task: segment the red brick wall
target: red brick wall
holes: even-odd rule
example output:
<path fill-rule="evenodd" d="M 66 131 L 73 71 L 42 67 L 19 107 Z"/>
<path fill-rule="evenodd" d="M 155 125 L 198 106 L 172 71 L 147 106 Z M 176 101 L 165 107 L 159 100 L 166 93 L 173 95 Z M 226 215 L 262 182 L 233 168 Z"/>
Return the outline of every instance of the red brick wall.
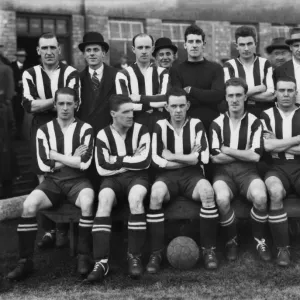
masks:
<path fill-rule="evenodd" d="M 72 65 L 79 70 L 83 69 L 85 65 L 85 62 L 81 51 L 79 50 L 78 45 L 82 42 L 85 29 L 84 26 L 84 17 L 80 15 L 73 15 L 72 18 L 72 38 L 71 43 L 72 47 L 72 61 L 73 61 Z"/>

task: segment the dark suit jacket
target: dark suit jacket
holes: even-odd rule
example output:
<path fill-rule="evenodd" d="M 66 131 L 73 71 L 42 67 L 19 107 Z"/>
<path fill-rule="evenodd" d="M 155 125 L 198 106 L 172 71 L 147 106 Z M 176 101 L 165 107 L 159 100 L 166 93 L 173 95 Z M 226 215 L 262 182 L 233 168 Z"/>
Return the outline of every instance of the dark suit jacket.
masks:
<path fill-rule="evenodd" d="M 13 71 L 15 86 L 15 90 L 18 94 L 21 93 L 22 93 L 22 86 L 18 83 L 22 80 L 22 76 L 24 69 L 24 63 L 22 69 L 19 69 L 17 62 L 18 61 L 15 61 L 11 63 L 11 67 Z"/>
<path fill-rule="evenodd" d="M 273 77 L 275 86 L 276 86 L 277 80 L 281 77 L 291 77 L 295 78 L 294 68 L 293 61 L 291 60 L 284 63 L 284 64 L 276 68 L 275 69 L 273 72 Z"/>
<path fill-rule="evenodd" d="M 117 69 L 104 64 L 103 76 L 101 81 L 101 85 L 99 90 L 96 94 L 93 90 L 91 78 L 89 71 L 87 66 L 80 74 L 81 86 L 81 105 L 78 113 L 78 117 L 83 121 L 89 123 L 93 128 L 96 136 L 100 130 L 107 126 L 111 122 L 111 118 L 109 108 L 109 99 L 112 94 L 116 94 L 115 80 Z"/>

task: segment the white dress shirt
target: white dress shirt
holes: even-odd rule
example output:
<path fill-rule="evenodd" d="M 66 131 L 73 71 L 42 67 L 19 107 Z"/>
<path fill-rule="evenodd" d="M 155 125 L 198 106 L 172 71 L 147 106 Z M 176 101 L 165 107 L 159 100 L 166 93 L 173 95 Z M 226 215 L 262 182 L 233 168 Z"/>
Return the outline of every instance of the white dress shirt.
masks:
<path fill-rule="evenodd" d="M 296 102 L 300 104 L 300 65 L 294 58 L 293 56 L 293 62 L 295 77 L 297 85 L 297 90 L 298 92 Z"/>
<path fill-rule="evenodd" d="M 98 80 L 99 80 L 100 83 L 101 81 L 103 76 L 103 72 L 104 66 L 102 63 L 101 67 L 95 70 L 89 67 L 89 72 L 91 76 L 91 79 L 93 75 L 96 70 Z"/>

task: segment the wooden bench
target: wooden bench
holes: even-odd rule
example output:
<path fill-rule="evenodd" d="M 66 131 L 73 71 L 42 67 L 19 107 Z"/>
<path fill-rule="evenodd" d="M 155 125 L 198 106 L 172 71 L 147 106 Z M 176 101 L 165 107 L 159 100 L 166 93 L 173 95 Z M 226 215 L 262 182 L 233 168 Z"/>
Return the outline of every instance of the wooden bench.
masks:
<path fill-rule="evenodd" d="M 76 246 L 76 228 L 75 224 L 78 223 L 81 215 L 80 209 L 71 204 L 65 203 L 57 209 L 42 210 L 40 213 L 51 220 L 56 223 L 69 223 L 70 229 L 70 255 L 74 257 Z M 199 219 L 200 203 L 189 200 L 183 197 L 177 197 L 176 200 L 172 201 L 165 206 L 165 220 L 194 220 Z M 242 197 L 237 197 L 232 203 L 235 212 L 238 219 L 248 219 L 250 214 L 250 210 L 252 206 L 251 203 Z M 300 199 L 295 195 L 290 195 L 284 202 L 284 207 L 287 212 L 289 218 L 300 218 Z M 120 208 L 114 209 L 112 215 L 114 221 L 119 221 L 126 222 L 129 212 L 128 206 L 124 206 Z"/>

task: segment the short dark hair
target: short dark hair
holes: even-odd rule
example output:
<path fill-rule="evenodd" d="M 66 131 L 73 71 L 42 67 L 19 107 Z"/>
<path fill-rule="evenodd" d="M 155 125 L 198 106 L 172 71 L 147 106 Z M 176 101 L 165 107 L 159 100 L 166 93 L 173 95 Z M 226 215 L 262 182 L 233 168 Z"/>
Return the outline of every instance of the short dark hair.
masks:
<path fill-rule="evenodd" d="M 256 30 L 254 28 L 254 27 L 244 25 L 237 28 L 235 32 L 235 39 L 237 43 L 238 38 L 241 37 L 245 37 L 252 36 L 256 44 L 257 41 L 257 39 Z"/>
<path fill-rule="evenodd" d="M 247 94 L 248 90 L 248 86 L 246 82 L 243 78 L 231 77 L 233 78 L 228 79 L 225 84 L 225 92 L 227 88 L 227 87 L 232 86 L 241 86 L 244 90 L 245 94 Z"/>
<path fill-rule="evenodd" d="M 132 44 L 134 48 L 135 46 L 135 42 L 136 38 L 141 37 L 148 37 L 146 36 L 150 37 L 150 38 L 152 42 L 152 47 L 154 44 L 154 38 L 150 35 L 146 33 L 140 33 L 136 35 L 135 35 L 132 40 Z"/>
<path fill-rule="evenodd" d="M 296 85 L 295 86 L 297 90 L 297 83 L 294 77 L 288 76 L 284 76 L 286 77 L 279 77 L 276 82 L 276 88 L 277 90 L 277 86 L 278 82 L 292 82 Z"/>
<path fill-rule="evenodd" d="M 50 32 L 45 32 L 47 33 L 43 33 L 39 38 L 38 43 L 39 44 L 40 39 L 44 38 L 45 39 L 50 39 L 55 38 L 57 41 L 59 45 L 59 42 L 57 37 L 54 33 Z"/>
<path fill-rule="evenodd" d="M 58 95 L 68 95 L 73 96 L 74 102 L 78 102 L 79 99 L 77 95 L 77 92 L 73 89 L 69 87 L 62 87 L 64 88 L 60 88 L 56 90 L 54 98 L 54 102 L 56 103 L 57 101 Z"/>
<path fill-rule="evenodd" d="M 109 105 L 110 111 L 118 111 L 120 106 L 126 103 L 132 103 L 132 101 L 129 96 L 125 95 L 118 95 L 114 94 L 110 96 L 109 101 Z"/>
<path fill-rule="evenodd" d="M 184 36 L 185 43 L 187 40 L 187 36 L 190 34 L 201 35 L 202 37 L 203 43 L 205 40 L 205 34 L 203 30 L 198 26 L 194 24 L 189 26 L 188 26 L 185 31 Z"/>
<path fill-rule="evenodd" d="M 175 97 L 185 96 L 187 100 L 187 94 L 184 89 L 183 89 L 179 87 L 175 86 L 173 87 L 167 91 L 166 98 L 168 104 L 169 102 L 170 95 L 171 96 L 177 96 Z"/>

